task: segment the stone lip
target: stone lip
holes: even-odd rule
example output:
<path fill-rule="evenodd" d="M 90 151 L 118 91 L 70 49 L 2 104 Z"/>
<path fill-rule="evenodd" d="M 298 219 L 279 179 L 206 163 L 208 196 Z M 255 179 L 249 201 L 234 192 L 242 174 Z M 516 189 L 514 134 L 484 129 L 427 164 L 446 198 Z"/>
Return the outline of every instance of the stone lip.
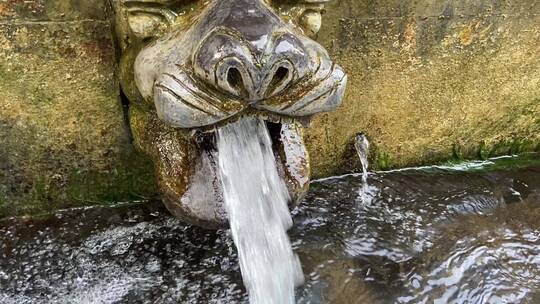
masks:
<path fill-rule="evenodd" d="M 172 214 L 190 223 L 204 227 L 216 229 L 226 227 L 228 223 L 222 192 L 219 170 L 217 165 L 218 153 L 215 146 L 215 136 L 213 132 L 199 133 L 191 132 L 187 133 L 177 132 L 172 135 L 160 135 L 148 146 L 155 164 L 159 187 L 163 194 L 163 201 Z M 291 119 L 283 119 L 275 123 L 266 120 L 267 127 L 272 138 L 274 155 L 277 161 L 278 172 L 286 183 L 291 199 L 288 204 L 292 210 L 308 191 L 310 174 L 309 163 L 309 157 L 303 142 L 303 128 L 300 123 Z"/>

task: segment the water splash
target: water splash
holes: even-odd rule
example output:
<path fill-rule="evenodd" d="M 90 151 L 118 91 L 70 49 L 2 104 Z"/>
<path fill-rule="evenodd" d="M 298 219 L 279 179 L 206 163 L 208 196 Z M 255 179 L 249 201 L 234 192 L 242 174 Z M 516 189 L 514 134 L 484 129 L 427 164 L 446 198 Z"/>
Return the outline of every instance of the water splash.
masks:
<path fill-rule="evenodd" d="M 362 172 L 362 186 L 360 189 L 359 194 L 361 201 L 365 204 L 369 204 L 372 200 L 373 195 L 373 190 L 377 190 L 370 187 L 368 181 L 369 171 L 369 160 L 368 158 L 369 154 L 370 144 L 365 134 L 360 133 L 355 136 L 354 143 L 355 148 L 361 164 Z"/>
<path fill-rule="evenodd" d="M 304 280 L 297 256 L 293 252 L 286 230 L 292 226 L 292 220 L 287 205 L 290 198 L 285 184 L 278 174 L 270 136 L 264 122 L 257 118 L 244 118 L 239 121 L 218 129 L 217 136 L 218 159 L 227 210 L 233 238 L 238 250 L 241 270 L 251 303 L 294 303 L 294 289 L 296 284 Z"/>

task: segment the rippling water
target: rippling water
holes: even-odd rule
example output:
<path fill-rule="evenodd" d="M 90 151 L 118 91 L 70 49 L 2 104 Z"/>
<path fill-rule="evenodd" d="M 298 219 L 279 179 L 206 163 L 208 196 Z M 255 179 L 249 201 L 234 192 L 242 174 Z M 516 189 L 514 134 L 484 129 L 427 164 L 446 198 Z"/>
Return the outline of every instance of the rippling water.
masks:
<path fill-rule="evenodd" d="M 503 166 L 499 160 L 483 169 L 481 162 L 457 168 L 425 168 L 369 175 L 370 204 L 362 203 L 359 192 L 362 185 L 361 176 L 347 176 L 315 182 L 304 203 L 294 213 L 294 226 L 289 232 L 295 252 L 299 255 L 307 282 L 296 291 L 298 303 L 540 303 L 540 161 L 537 156 L 528 156 L 528 166 Z M 160 204 L 151 204 L 72 210 L 41 218 L 20 218 L 0 221 L 0 303 L 246 303 L 248 298 L 242 284 L 236 251 L 231 235 L 225 231 L 214 232 L 188 226 L 170 217 Z"/>

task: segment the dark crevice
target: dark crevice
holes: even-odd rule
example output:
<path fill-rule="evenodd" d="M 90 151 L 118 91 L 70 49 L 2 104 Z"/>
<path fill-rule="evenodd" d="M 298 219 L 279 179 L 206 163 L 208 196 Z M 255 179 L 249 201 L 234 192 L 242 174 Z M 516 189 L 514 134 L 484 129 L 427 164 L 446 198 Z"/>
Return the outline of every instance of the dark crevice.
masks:
<path fill-rule="evenodd" d="M 122 90 L 122 88 L 119 88 L 120 92 L 120 100 L 122 108 L 123 113 L 124 123 L 128 132 L 128 134 L 130 142 L 134 141 L 133 140 L 133 135 L 130 124 L 129 109 L 130 104 L 129 100 Z"/>
<path fill-rule="evenodd" d="M 195 143 L 199 150 L 204 151 L 217 151 L 216 139 L 216 135 L 215 132 L 203 132 L 197 131 L 193 137 Z"/>
<path fill-rule="evenodd" d="M 274 123 L 269 121 L 266 121 L 266 126 L 269 132 L 270 137 L 272 142 L 273 150 L 274 152 L 282 150 L 280 148 L 279 150 L 281 143 L 281 133 L 282 125 L 278 123 Z"/>

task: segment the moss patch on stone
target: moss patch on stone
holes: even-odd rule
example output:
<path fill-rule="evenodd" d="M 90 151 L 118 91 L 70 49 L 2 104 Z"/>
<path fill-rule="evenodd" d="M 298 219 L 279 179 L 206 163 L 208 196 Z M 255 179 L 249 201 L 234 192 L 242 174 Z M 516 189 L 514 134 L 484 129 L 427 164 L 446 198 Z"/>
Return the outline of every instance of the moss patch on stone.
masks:
<path fill-rule="evenodd" d="M 65 176 L 58 173 L 50 174 L 43 173 L 24 180 L 22 184 L 11 186 L 15 193 L 9 192 L 0 193 L 0 217 L 28 214 L 45 213 L 52 210 L 93 205 L 107 205 L 122 202 L 132 202 L 152 199 L 157 197 L 158 193 L 153 173 L 153 164 L 140 154 L 134 152 L 132 160 L 119 163 L 121 166 L 107 170 L 75 170 Z"/>
<path fill-rule="evenodd" d="M 84 18 L 64 21 L 58 12 L 59 8 L 48 2 L 36 2 L 43 4 L 46 11 L 35 16 L 27 16 L 15 10 L 0 12 L 0 19 L 7 18 L 0 25 L 0 120 L 0 217 L 50 211 L 55 209 L 133 200 L 154 196 L 156 192 L 152 166 L 147 160 L 134 151 L 119 96 L 119 87 L 115 74 L 115 54 L 109 22 Z M 74 1 L 67 7 L 78 7 Z M 61 19 L 49 21 L 55 16 Z M 78 14 L 70 14 L 74 19 Z"/>

